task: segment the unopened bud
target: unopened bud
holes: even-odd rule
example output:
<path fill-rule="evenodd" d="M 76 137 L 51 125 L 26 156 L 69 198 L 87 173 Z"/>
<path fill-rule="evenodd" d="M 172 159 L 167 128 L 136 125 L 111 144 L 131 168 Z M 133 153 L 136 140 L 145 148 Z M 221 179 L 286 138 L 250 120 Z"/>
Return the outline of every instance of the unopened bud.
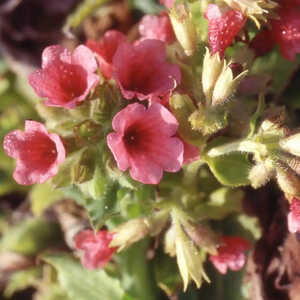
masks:
<path fill-rule="evenodd" d="M 248 177 L 251 183 L 252 187 L 256 189 L 263 186 L 270 180 L 273 175 L 275 175 L 275 169 L 272 164 L 272 163 L 268 161 L 269 162 L 263 163 L 259 163 L 254 166 L 250 171 Z"/>
<path fill-rule="evenodd" d="M 222 70 L 224 65 L 224 61 L 220 59 L 218 52 L 216 54 L 212 55 L 211 56 L 210 52 L 208 48 L 206 48 L 206 53 L 204 57 L 203 65 L 202 78 L 202 83 L 203 91 L 205 95 L 208 100 L 211 100 L 212 95 L 215 84 Z"/>
<path fill-rule="evenodd" d="M 224 64 L 223 68 L 216 82 L 215 86 L 213 90 L 212 100 L 212 104 L 213 106 L 217 105 L 224 104 L 229 98 L 236 90 L 241 80 L 246 76 L 248 72 L 247 70 L 241 73 L 237 76 L 234 78 L 232 70 L 229 65 Z"/>
<path fill-rule="evenodd" d="M 170 10 L 169 16 L 177 39 L 183 48 L 187 56 L 191 56 L 196 52 L 198 44 L 198 40 L 196 28 L 195 24 L 193 22 L 191 13 L 188 11 L 184 5 L 178 5 Z"/>
<path fill-rule="evenodd" d="M 71 182 L 74 183 L 82 183 L 92 179 L 94 173 L 95 165 L 95 157 L 96 155 L 93 149 L 86 149 L 86 150 L 82 152 L 80 158 L 76 161 L 75 162 L 71 169 Z"/>
<path fill-rule="evenodd" d="M 113 239 L 111 243 L 110 242 L 110 247 L 117 247 L 120 249 L 117 251 L 121 251 L 127 248 L 132 244 L 144 238 L 149 232 L 149 228 L 147 224 L 146 223 L 146 219 L 142 218 L 137 218 L 139 219 L 134 219 L 127 222 L 112 230 L 113 235 Z"/>
<path fill-rule="evenodd" d="M 298 133 L 296 134 L 291 136 L 280 141 L 280 147 L 284 150 L 296 156 L 300 157 L 300 133 Z"/>
<path fill-rule="evenodd" d="M 200 108 L 192 114 L 189 118 L 189 122 L 191 123 L 192 129 L 200 132 L 204 135 L 209 135 L 213 134 L 227 126 L 227 113 L 221 110 L 205 108 Z"/>
<path fill-rule="evenodd" d="M 175 257 L 176 253 L 176 247 L 175 242 L 176 232 L 175 227 L 173 224 L 167 231 L 165 235 L 164 245 L 164 249 L 165 253 L 169 254 L 171 257 Z"/>

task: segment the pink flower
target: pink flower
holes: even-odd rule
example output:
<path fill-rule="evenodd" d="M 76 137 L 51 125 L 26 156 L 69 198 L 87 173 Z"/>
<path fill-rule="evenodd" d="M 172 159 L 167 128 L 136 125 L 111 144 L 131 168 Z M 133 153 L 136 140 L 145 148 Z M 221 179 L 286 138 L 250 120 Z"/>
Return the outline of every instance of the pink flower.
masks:
<path fill-rule="evenodd" d="M 70 109 L 75 107 L 80 102 L 84 101 L 87 97 L 91 90 L 95 87 L 98 82 L 98 75 L 94 74 L 97 69 L 97 64 L 93 54 L 88 48 L 82 45 L 77 47 L 71 55 L 69 50 L 59 45 L 46 47 L 42 55 L 42 69 L 37 70 L 30 74 L 29 78 L 29 82 L 37 94 L 39 96 L 46 99 L 45 104 L 49 106 L 65 107 Z"/>
<path fill-rule="evenodd" d="M 293 233 L 300 232 L 300 200 L 294 197 L 290 206 L 290 211 L 288 215 L 288 228 L 291 233 Z"/>
<path fill-rule="evenodd" d="M 143 17 L 139 25 L 139 31 L 142 38 L 151 39 L 155 39 L 160 40 L 167 43 L 171 43 L 175 41 L 175 36 L 170 20 L 169 16 L 165 13 L 160 14 L 162 15 L 157 16 L 151 15 L 147 15 Z"/>
<path fill-rule="evenodd" d="M 180 170 L 183 162 L 183 143 L 175 136 L 178 126 L 177 120 L 165 107 L 158 103 L 152 103 L 147 110 L 143 104 L 134 103 L 129 105 L 115 116 L 112 124 L 115 131 L 107 136 L 107 142 L 109 147 L 112 152 L 120 170 L 124 171 L 130 168 L 130 175 L 136 180 L 146 184 L 158 184 L 162 178 L 163 170 L 169 172 L 176 172 Z"/>
<path fill-rule="evenodd" d="M 8 156 L 17 159 L 16 166 L 13 176 L 16 181 L 17 182 L 22 185 L 30 185 L 36 183 L 42 183 L 46 181 L 57 174 L 59 167 L 58 167 L 65 159 L 65 149 L 60 137 L 56 134 L 52 134 L 48 133 L 44 125 L 35 121 L 25 121 L 25 132 L 18 130 L 10 132 L 5 136 L 3 144 L 4 149 Z"/>
<path fill-rule="evenodd" d="M 175 0 L 161 0 L 159 1 L 160 3 L 161 4 L 168 8 L 172 8 L 174 6 L 175 2 Z"/>
<path fill-rule="evenodd" d="M 101 230 L 96 234 L 91 230 L 83 230 L 74 237 L 75 245 L 76 249 L 84 251 L 84 255 L 82 257 L 81 262 L 85 268 L 90 269 L 103 268 L 105 264 L 109 261 L 115 252 L 116 252 L 117 248 L 110 248 L 109 245 L 112 240 L 113 236 L 112 234 L 105 230 Z"/>
<path fill-rule="evenodd" d="M 273 39 L 279 46 L 280 51 L 283 56 L 287 59 L 292 61 L 296 59 L 296 54 L 300 54 L 300 9 L 297 9 L 297 7 L 283 7 L 278 11 L 279 19 L 275 19 L 271 21 L 272 28 L 271 31 L 271 35 Z"/>
<path fill-rule="evenodd" d="M 113 57 L 116 51 L 120 44 L 126 41 L 126 38 L 124 34 L 118 31 L 114 30 L 108 30 L 104 35 L 102 41 L 98 42 L 92 40 L 88 40 L 86 44 L 88 48 L 90 48 L 96 55 L 99 65 L 101 71 L 106 78 L 110 79 L 112 75 L 112 63 Z"/>
<path fill-rule="evenodd" d="M 113 77 L 119 85 L 122 93 L 125 98 L 128 99 L 138 98 L 139 100 L 143 100 L 147 99 L 155 101 L 159 101 L 159 97 L 163 96 L 180 84 L 181 78 L 180 68 L 176 65 L 167 63 L 166 58 L 165 46 L 163 42 L 158 40 L 144 40 L 135 45 L 124 43 L 119 46 L 113 59 L 113 67 L 114 65 Z"/>
<path fill-rule="evenodd" d="M 241 237 L 237 237 L 223 236 L 221 245 L 218 249 L 218 255 L 210 255 L 210 260 L 217 270 L 222 274 L 226 274 L 228 269 L 235 271 L 240 270 L 244 266 L 246 259 L 244 252 L 250 248 L 250 245 L 248 241 Z"/>
<path fill-rule="evenodd" d="M 230 9 L 231 10 L 221 10 L 218 5 L 213 4 L 209 4 L 204 15 L 208 22 L 208 39 L 210 47 L 211 53 L 212 54 L 219 52 L 220 56 L 223 57 L 225 52 L 226 48 L 232 44 L 233 40 L 243 27 L 246 23 L 247 17 L 239 11 Z"/>

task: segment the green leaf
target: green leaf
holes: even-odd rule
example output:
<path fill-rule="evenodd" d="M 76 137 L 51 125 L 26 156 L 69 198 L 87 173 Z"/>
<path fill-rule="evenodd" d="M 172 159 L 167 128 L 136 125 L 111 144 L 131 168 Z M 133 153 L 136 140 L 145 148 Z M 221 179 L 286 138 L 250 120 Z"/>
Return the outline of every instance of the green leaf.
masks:
<path fill-rule="evenodd" d="M 210 169 L 215 176 L 223 185 L 235 187 L 240 186 L 249 185 L 250 183 L 248 176 L 252 165 L 249 161 L 247 154 L 237 152 L 233 152 L 227 155 L 212 157 L 206 157 L 205 159 Z"/>
<path fill-rule="evenodd" d="M 53 284 L 47 284 L 47 285 L 42 287 L 38 293 L 36 294 L 34 299 L 37 300 L 72 300 L 66 293 L 59 284 L 55 283 L 51 283 Z"/>
<path fill-rule="evenodd" d="M 117 300 L 123 300 L 124 292 L 121 288 L 119 281 L 108 276 L 104 270 L 90 270 L 84 269 L 78 261 L 68 255 L 45 255 L 43 258 L 46 262 L 50 264 L 56 269 L 58 276 L 58 280 L 61 286 L 66 292 L 70 299 L 83 300 L 98 300 L 102 299 Z"/>
<path fill-rule="evenodd" d="M 87 184 L 87 192 L 90 197 L 88 199 L 85 207 L 88 212 L 92 226 L 96 229 L 102 226 L 106 219 L 113 215 L 113 214 L 117 213 L 117 209 L 116 205 L 117 201 L 117 193 L 119 188 L 119 184 L 115 181 L 113 181 L 109 178 L 106 175 L 101 169 L 100 167 L 97 167 L 95 171 L 93 179 Z"/>
<path fill-rule="evenodd" d="M 151 0 L 128 0 L 129 4 L 132 8 L 140 10 L 144 13 L 147 14 L 158 14 L 162 9 L 162 7 L 155 2 L 157 1 Z"/>
<path fill-rule="evenodd" d="M 291 77 L 295 71 L 299 68 L 300 60 L 299 55 L 295 62 L 289 61 L 284 58 L 279 51 L 277 47 L 276 50 L 273 51 L 264 56 L 256 58 L 251 70 L 251 74 L 270 74 L 272 77 L 272 81 L 271 86 L 272 92 L 278 94 L 282 92 L 288 84 Z"/>
<path fill-rule="evenodd" d="M 168 255 L 166 255 L 162 253 L 158 254 L 160 255 L 156 255 L 154 263 L 156 281 L 159 287 L 169 296 L 174 295 L 176 291 L 178 291 L 182 284 L 182 281 L 177 268 L 176 260 Z"/>
<path fill-rule="evenodd" d="M 30 194 L 31 204 L 32 211 L 34 215 L 38 217 L 42 215 L 44 211 L 56 202 L 62 199 L 63 197 L 63 193 L 57 189 L 54 189 L 50 184 L 46 183 L 42 184 L 38 184 L 34 186 L 33 187 Z"/>
<path fill-rule="evenodd" d="M 136 243 L 129 248 L 125 251 L 121 252 L 118 256 L 115 256 L 119 266 L 122 278 L 121 281 L 122 287 L 133 297 L 140 300 L 153 300 L 160 299 L 157 296 L 157 286 L 156 286 L 152 271 L 152 266 L 147 259 L 146 254 L 149 244 L 149 240 L 145 239 L 146 240 Z"/>
<path fill-rule="evenodd" d="M 42 274 L 41 269 L 39 268 L 30 268 L 25 270 L 19 271 L 16 272 L 11 275 L 4 291 L 4 296 L 8 298 L 12 297 L 13 294 L 28 288 L 29 287 L 35 286 Z"/>
<path fill-rule="evenodd" d="M 38 218 L 32 218 L 21 222 L 14 226 L 8 229 L 2 237 L 0 241 L 0 251 L 13 251 L 21 254 L 28 255 L 35 255 L 40 251 L 54 244 L 58 241 L 61 236 L 60 230 L 58 225 L 54 223 L 50 223 L 42 219 Z"/>

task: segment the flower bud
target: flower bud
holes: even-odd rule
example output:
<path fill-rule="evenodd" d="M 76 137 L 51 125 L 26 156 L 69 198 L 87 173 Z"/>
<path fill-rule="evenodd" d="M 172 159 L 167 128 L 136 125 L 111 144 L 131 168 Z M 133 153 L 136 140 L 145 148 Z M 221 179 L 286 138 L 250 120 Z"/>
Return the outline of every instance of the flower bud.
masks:
<path fill-rule="evenodd" d="M 96 153 L 91 149 L 86 149 L 86 150 L 82 152 L 80 158 L 76 161 L 75 162 L 71 169 L 71 182 L 74 183 L 82 183 L 92 179 L 94 173 L 95 165 L 95 159 Z"/>
<path fill-rule="evenodd" d="M 202 283 L 204 277 L 209 283 L 209 280 L 203 269 L 203 264 L 206 257 L 205 252 L 199 250 L 191 240 L 187 236 L 182 229 L 180 224 L 176 224 L 176 236 L 175 240 L 176 250 L 177 262 L 181 276 L 183 280 L 184 286 L 184 292 L 187 289 L 189 281 L 193 280 L 199 289 Z"/>
<path fill-rule="evenodd" d="M 202 85 L 203 91 L 207 99 L 210 101 L 212 96 L 213 90 L 216 82 L 224 66 L 225 61 L 221 60 L 219 55 L 218 52 L 213 55 L 211 55 L 209 50 L 210 49 L 206 48 L 206 53 L 204 57 L 203 65 L 202 78 Z"/>
<path fill-rule="evenodd" d="M 251 183 L 251 186 L 256 189 L 263 186 L 270 180 L 273 175 L 275 175 L 275 169 L 272 164 L 271 162 L 264 163 L 260 162 L 261 163 L 257 163 L 250 171 L 248 177 Z"/>
<path fill-rule="evenodd" d="M 227 125 L 227 113 L 221 110 L 208 108 L 206 109 L 200 108 L 192 114 L 189 118 L 189 122 L 191 123 L 192 129 L 200 132 L 204 135 L 210 135 L 215 133 L 221 129 L 225 128 Z"/>
<path fill-rule="evenodd" d="M 196 52 L 198 44 L 198 40 L 196 28 L 195 24 L 193 22 L 191 13 L 188 11 L 184 5 L 179 5 L 176 7 L 171 9 L 169 14 L 172 25 L 177 39 L 183 48 L 187 56 L 191 56 Z"/>
<path fill-rule="evenodd" d="M 184 228 L 187 234 L 191 239 L 198 247 L 203 248 L 208 252 L 211 254 L 217 254 L 216 246 L 218 243 L 218 238 L 217 234 L 207 227 L 201 224 L 198 224 L 194 226 L 188 222 L 184 224 Z"/>
<path fill-rule="evenodd" d="M 284 139 L 280 141 L 280 147 L 286 151 L 296 156 L 300 157 L 300 133 L 298 133 L 296 134 L 291 136 Z"/>
<path fill-rule="evenodd" d="M 134 219 L 127 222 L 112 230 L 113 234 L 113 239 L 111 243 L 110 242 L 110 247 L 119 247 L 118 251 L 121 251 L 127 248 L 132 244 L 144 238 L 149 232 L 149 228 L 147 224 L 146 223 L 146 219 L 144 218 L 137 218 L 139 219 Z"/>
<path fill-rule="evenodd" d="M 224 104 L 228 99 L 236 90 L 241 80 L 247 75 L 248 71 L 244 71 L 234 78 L 232 70 L 230 67 L 230 64 L 226 65 L 224 64 L 221 72 L 217 80 L 213 90 L 212 99 L 212 104 L 213 106 L 217 105 Z"/>
<path fill-rule="evenodd" d="M 175 257 L 176 253 L 176 246 L 175 242 L 176 232 L 175 227 L 173 224 L 167 231 L 164 238 L 164 249 L 165 253 L 169 254 L 171 257 Z"/>

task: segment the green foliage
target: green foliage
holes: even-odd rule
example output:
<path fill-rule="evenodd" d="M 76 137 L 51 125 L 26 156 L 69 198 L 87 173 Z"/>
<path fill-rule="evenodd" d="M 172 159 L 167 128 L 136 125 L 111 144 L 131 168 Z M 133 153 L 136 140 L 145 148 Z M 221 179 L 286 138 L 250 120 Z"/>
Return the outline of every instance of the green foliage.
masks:
<path fill-rule="evenodd" d="M 55 268 L 57 272 L 59 282 L 61 286 L 66 292 L 70 299 L 83 300 L 97 300 L 101 299 L 118 300 L 124 300 L 124 292 L 122 289 L 118 280 L 108 276 L 104 270 L 96 270 L 98 271 L 84 269 L 81 265 L 80 262 L 68 255 L 59 254 L 61 255 L 47 255 L 43 256 L 44 260 Z"/>
<path fill-rule="evenodd" d="M 150 300 L 156 300 L 158 291 L 157 290 L 157 286 L 155 285 L 154 276 L 152 268 L 152 264 L 149 263 L 145 254 L 148 248 L 149 244 L 149 240 L 143 240 L 143 241 L 133 244 L 130 248 L 123 252 L 119 254 L 116 259 L 120 268 L 121 276 L 121 285 L 129 294 L 137 299 Z"/>
<path fill-rule="evenodd" d="M 10 277 L 8 283 L 5 288 L 4 292 L 4 296 L 8 298 L 13 297 L 11 296 L 15 293 L 36 285 L 42 274 L 41 269 L 36 267 L 32 268 L 31 268 L 13 273 Z"/>
<path fill-rule="evenodd" d="M 31 207 L 32 211 L 35 216 L 40 217 L 47 208 L 48 208 L 56 202 L 62 199 L 63 197 L 63 193 L 57 189 L 54 189 L 50 184 L 46 183 L 42 184 L 38 184 L 34 186 L 33 187 L 30 192 Z"/>
<path fill-rule="evenodd" d="M 19 223 L 11 227 L 5 232 L 0 240 L 0 251 L 13 251 L 21 254 L 28 255 L 34 255 L 50 246 L 54 244 L 59 240 L 61 236 L 60 232 L 59 227 L 56 223 L 50 223 L 40 218 L 30 218 Z"/>
<path fill-rule="evenodd" d="M 291 77 L 295 71 L 299 68 L 300 59 L 298 55 L 296 62 L 289 61 L 282 57 L 278 49 L 275 50 L 269 53 L 264 56 L 257 58 L 254 62 L 251 72 L 253 74 L 270 74 L 272 78 L 271 91 L 276 94 L 280 94 L 288 84 Z"/>
<path fill-rule="evenodd" d="M 215 176 L 219 181 L 221 183 L 226 186 L 236 187 L 250 184 L 248 177 L 251 166 L 247 155 L 239 152 L 235 152 L 226 155 L 214 157 L 206 157 L 205 159 L 210 169 Z"/>

